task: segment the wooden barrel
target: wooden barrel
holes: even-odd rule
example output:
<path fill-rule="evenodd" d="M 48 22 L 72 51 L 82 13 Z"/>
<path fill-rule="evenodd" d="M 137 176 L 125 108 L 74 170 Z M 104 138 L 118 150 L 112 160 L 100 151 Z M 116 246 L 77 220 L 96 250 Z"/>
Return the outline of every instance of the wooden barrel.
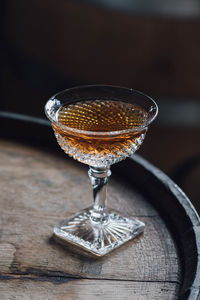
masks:
<path fill-rule="evenodd" d="M 135 216 L 146 223 L 145 233 L 102 258 L 94 258 L 86 255 L 67 245 L 62 245 L 53 239 L 52 234 L 53 226 L 65 217 L 90 205 L 92 200 L 90 183 L 87 177 L 87 167 L 68 158 L 59 148 L 54 141 L 51 130 L 44 121 L 23 117 L 8 115 L 1 113 L 1 126 L 5 130 L 1 132 L 0 149 L 0 206 L 1 210 L 0 259 L 0 299 L 132 299 L 136 300 L 163 299 L 189 299 L 195 300 L 199 299 L 200 273 L 199 253 L 200 255 L 199 218 L 188 199 L 175 183 L 159 170 L 137 155 L 112 167 L 113 172 L 108 189 L 108 202 L 110 206 L 128 215 Z M 29 139 L 20 139 L 26 135 Z M 17 141 L 11 139 L 14 135 Z"/>

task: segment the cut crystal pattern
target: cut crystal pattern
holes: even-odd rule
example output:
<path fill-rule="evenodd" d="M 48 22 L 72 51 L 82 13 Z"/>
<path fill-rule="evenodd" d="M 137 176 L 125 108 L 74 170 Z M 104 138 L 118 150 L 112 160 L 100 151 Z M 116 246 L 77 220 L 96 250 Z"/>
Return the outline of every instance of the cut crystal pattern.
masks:
<path fill-rule="evenodd" d="M 65 90 L 53 96 L 47 103 L 45 107 L 45 111 L 47 116 L 51 122 L 58 143 L 65 153 L 82 163 L 89 165 L 89 170 L 88 174 L 92 185 L 93 199 L 93 208 L 86 209 L 66 219 L 54 228 L 54 234 L 61 239 L 76 245 L 98 256 L 104 255 L 141 233 L 144 229 L 145 224 L 138 220 L 122 216 L 120 213 L 107 209 L 106 190 L 106 186 L 111 173 L 110 166 L 134 154 L 143 142 L 149 124 L 155 119 L 158 110 L 155 102 L 149 97 L 139 92 L 130 89 L 113 86 L 97 85 L 95 86 L 82 86 Z"/>
<path fill-rule="evenodd" d="M 145 137 L 145 133 L 142 133 L 136 137 L 133 137 L 125 140 L 119 141 L 113 141 L 112 144 L 104 142 L 103 141 L 100 145 L 94 141 L 92 143 L 92 148 L 90 142 L 86 140 L 79 140 L 66 136 L 62 137 L 59 133 L 55 131 L 55 135 L 57 139 L 58 143 L 65 153 L 77 160 L 88 165 L 96 167 L 108 167 L 113 164 L 118 162 L 133 154 L 139 148 L 143 141 Z M 95 143 L 97 144 L 95 148 Z"/>
<path fill-rule="evenodd" d="M 135 219 L 131 219 L 121 216 L 118 212 L 112 211 L 108 211 L 108 221 L 101 224 L 93 222 L 91 217 L 92 213 L 92 208 L 88 208 L 66 219 L 54 228 L 54 234 L 61 239 L 76 245 L 98 256 L 102 256 L 106 254 L 143 232 L 145 225 L 140 221 Z"/>

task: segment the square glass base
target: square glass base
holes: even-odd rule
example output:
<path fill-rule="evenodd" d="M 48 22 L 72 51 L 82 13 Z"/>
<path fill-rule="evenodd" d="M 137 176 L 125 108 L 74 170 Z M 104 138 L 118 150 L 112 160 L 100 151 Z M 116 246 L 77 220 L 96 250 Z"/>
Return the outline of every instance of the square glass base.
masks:
<path fill-rule="evenodd" d="M 113 210 L 108 210 L 108 217 L 105 222 L 93 222 L 91 216 L 93 213 L 93 209 L 94 208 L 90 207 L 79 212 L 69 217 L 54 227 L 54 232 L 55 236 L 62 240 L 66 241 L 72 244 L 76 245 L 93 254 L 97 256 L 102 256 L 108 253 L 131 239 L 132 239 L 144 231 L 145 224 L 135 218 L 131 219 L 124 217 L 119 213 Z"/>

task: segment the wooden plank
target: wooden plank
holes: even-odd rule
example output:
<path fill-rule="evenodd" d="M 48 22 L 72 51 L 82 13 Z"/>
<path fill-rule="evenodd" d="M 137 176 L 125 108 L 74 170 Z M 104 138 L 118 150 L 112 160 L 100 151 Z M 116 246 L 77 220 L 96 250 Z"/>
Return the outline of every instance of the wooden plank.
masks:
<path fill-rule="evenodd" d="M 38 271 L 47 274 L 54 272 L 71 276 L 79 276 L 85 278 L 97 278 L 133 280 L 168 281 L 180 282 L 180 274 L 179 261 L 175 247 L 168 232 L 161 221 L 157 218 L 142 218 L 146 223 L 146 229 L 144 235 L 128 243 L 100 260 L 88 258 L 80 254 L 75 252 L 69 247 L 60 245 L 51 238 L 53 226 L 59 221 L 59 218 L 52 214 L 51 216 L 42 214 L 36 217 L 33 212 L 22 211 L 21 213 L 9 213 L 4 210 L 1 227 L 2 229 L 0 246 L 2 250 L 1 259 L 1 265 L 3 269 L 7 268 L 6 274 L 14 273 L 19 274 L 33 273 Z"/>
<path fill-rule="evenodd" d="M 60 245 L 52 237 L 52 230 L 54 225 L 64 217 L 91 204 L 91 190 L 87 174 L 87 168 L 81 164 L 71 161 L 64 153 L 60 157 L 45 151 L 14 143 L 1 140 L 0 145 L 0 207 L 1 211 L 0 224 L 0 299 L 7 299 L 62 299 L 101 299 L 103 294 L 104 299 L 160 299 L 176 299 L 181 284 L 181 266 L 175 244 L 166 226 L 156 211 L 150 204 L 147 199 L 131 186 L 124 183 L 121 178 L 115 177 L 111 182 L 109 190 L 109 198 L 110 206 L 125 213 L 136 216 L 146 223 L 145 233 L 141 236 L 123 246 L 101 259 L 92 258 L 66 245 Z"/>
<path fill-rule="evenodd" d="M 175 300 L 178 299 L 177 295 L 178 285 L 174 283 L 150 282 L 135 282 L 99 280 L 73 280 L 65 283 L 61 280 L 62 284 L 53 283 L 53 277 L 52 282 L 48 282 L 46 278 L 38 278 L 20 277 L 22 278 L 8 279 L 0 282 L 0 292 L 1 300 L 29 300 L 34 299 L 41 300 L 45 299 L 52 300 L 67 300 L 71 299 L 82 300 L 95 300 L 100 299 L 109 300 L 113 299 L 126 300 L 147 300 L 151 299 L 156 300 L 167 300 L 171 299 Z"/>
<path fill-rule="evenodd" d="M 129 186 L 125 186 L 116 177 L 110 191 L 109 199 L 112 207 L 133 215 L 138 216 L 147 224 L 144 235 L 128 243 L 100 260 L 86 258 L 85 256 L 71 252 L 69 248 L 59 245 L 51 238 L 53 226 L 66 216 L 91 204 L 90 188 L 85 168 L 79 168 L 80 164 L 74 163 L 66 157 L 59 158 L 47 153 L 11 143 L 1 142 L 0 149 L 0 163 L 1 167 L 0 180 L 1 195 L 0 200 L 0 207 L 2 211 L 1 220 L 1 246 L 6 245 L 4 250 L 5 254 L 2 258 L 2 270 L 8 268 L 7 273 L 23 274 L 31 271 L 40 270 L 45 273 L 54 272 L 87 278 L 123 279 L 130 280 L 171 281 L 180 282 L 180 267 L 178 255 L 173 241 L 165 225 L 154 209 L 148 203 L 145 198 Z M 10 266 L 3 266 L 3 261 L 10 262 Z M 8 259 L 8 248 L 11 255 Z"/>

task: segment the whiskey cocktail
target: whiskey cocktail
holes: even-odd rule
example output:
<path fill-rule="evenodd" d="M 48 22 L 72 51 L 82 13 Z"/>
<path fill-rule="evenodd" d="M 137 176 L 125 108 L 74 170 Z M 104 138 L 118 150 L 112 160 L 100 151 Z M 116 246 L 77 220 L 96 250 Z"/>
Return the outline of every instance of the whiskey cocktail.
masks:
<path fill-rule="evenodd" d="M 92 207 L 87 208 L 63 221 L 54 228 L 54 234 L 61 239 L 77 245 L 90 252 L 98 256 L 102 256 L 141 233 L 144 229 L 144 223 L 134 218 L 127 218 L 120 213 L 106 207 L 106 186 L 109 176 L 111 175 L 110 166 L 132 155 L 139 147 L 142 143 L 149 125 L 157 115 L 157 105 L 151 98 L 139 92 L 130 89 L 112 86 L 97 85 L 95 86 L 82 86 L 66 90 L 52 97 L 46 104 L 45 109 L 47 117 L 51 120 L 53 129 L 59 145 L 64 150 L 66 154 L 83 163 L 89 165 L 89 176 L 92 184 L 93 190 L 94 203 Z"/>

